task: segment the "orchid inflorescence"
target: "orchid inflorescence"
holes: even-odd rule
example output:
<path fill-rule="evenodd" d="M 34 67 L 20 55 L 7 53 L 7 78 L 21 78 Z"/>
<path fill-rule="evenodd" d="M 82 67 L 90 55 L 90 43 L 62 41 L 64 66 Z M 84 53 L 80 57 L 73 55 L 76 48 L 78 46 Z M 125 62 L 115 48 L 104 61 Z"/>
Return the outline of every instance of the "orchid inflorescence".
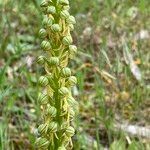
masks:
<path fill-rule="evenodd" d="M 44 0 L 41 4 L 41 8 L 44 14 L 44 18 L 42 23 L 43 27 L 39 32 L 40 38 L 42 39 L 41 46 L 44 52 L 44 55 L 39 57 L 37 60 L 38 63 L 44 66 L 46 74 L 40 77 L 38 82 L 43 88 L 43 92 L 40 93 L 38 97 L 38 101 L 40 105 L 42 117 L 42 123 L 38 127 L 38 132 L 39 136 L 36 140 L 35 144 L 37 149 L 46 150 L 65 150 L 72 147 L 72 142 L 71 137 L 75 134 L 75 129 L 71 126 L 71 122 L 74 117 L 78 104 L 72 96 L 71 89 L 77 82 L 76 76 L 72 76 L 71 69 L 67 67 L 69 59 L 73 58 L 77 51 L 77 46 L 73 45 L 73 41 L 72 37 L 70 33 L 74 29 L 74 25 L 76 22 L 74 17 L 69 14 L 69 0 Z"/>

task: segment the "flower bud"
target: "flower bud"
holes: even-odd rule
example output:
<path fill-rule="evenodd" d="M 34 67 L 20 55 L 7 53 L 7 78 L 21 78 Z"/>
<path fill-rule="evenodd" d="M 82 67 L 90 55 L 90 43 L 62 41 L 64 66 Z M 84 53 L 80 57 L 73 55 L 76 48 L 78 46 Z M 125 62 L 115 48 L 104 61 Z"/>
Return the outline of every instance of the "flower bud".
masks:
<path fill-rule="evenodd" d="M 67 19 L 70 15 L 68 11 L 66 10 L 64 10 L 60 12 L 60 17 L 63 19 Z"/>
<path fill-rule="evenodd" d="M 69 12 L 70 6 L 68 5 L 67 5 L 63 6 L 64 11 L 65 10 L 68 10 Z"/>
<path fill-rule="evenodd" d="M 39 149 L 46 150 L 47 149 L 49 145 L 49 141 L 45 138 L 40 137 L 40 138 L 37 139 L 35 143 L 36 147 Z"/>
<path fill-rule="evenodd" d="M 66 96 L 70 93 L 69 92 L 68 88 L 64 87 L 61 87 L 59 90 L 59 94 L 62 96 Z"/>
<path fill-rule="evenodd" d="M 52 75 L 48 75 L 47 77 L 50 84 L 50 85 L 54 83 L 54 80 Z"/>
<path fill-rule="evenodd" d="M 61 72 L 61 76 L 63 77 L 67 77 L 71 76 L 71 72 L 70 68 L 66 67 L 62 69 Z"/>
<path fill-rule="evenodd" d="M 45 27 L 51 27 L 52 23 L 53 25 L 53 20 L 51 18 L 45 17 L 43 20 L 42 25 Z"/>
<path fill-rule="evenodd" d="M 75 107 L 73 106 L 78 106 L 78 102 L 71 96 L 70 95 L 67 99 L 67 103 L 68 102 L 70 106 Z"/>
<path fill-rule="evenodd" d="M 47 33 L 45 29 L 40 29 L 39 34 L 40 38 L 45 38 L 47 35 Z"/>
<path fill-rule="evenodd" d="M 49 100 L 49 98 L 46 94 L 40 93 L 38 97 L 38 102 L 43 105 L 47 104 Z"/>
<path fill-rule="evenodd" d="M 74 25 L 73 24 L 69 24 L 70 31 L 73 31 L 74 29 Z"/>
<path fill-rule="evenodd" d="M 43 50 L 47 51 L 51 49 L 51 46 L 50 42 L 49 42 L 45 40 L 43 42 L 42 40 L 41 47 Z"/>
<path fill-rule="evenodd" d="M 47 86 L 49 82 L 47 78 L 48 77 L 42 76 L 39 78 L 39 82 L 41 86 Z"/>
<path fill-rule="evenodd" d="M 40 132 L 39 134 L 38 129 L 34 129 L 33 132 L 33 134 L 37 137 L 41 136 L 40 135 Z"/>
<path fill-rule="evenodd" d="M 65 146 L 61 146 L 57 149 L 60 150 L 66 150 Z"/>
<path fill-rule="evenodd" d="M 47 7 L 42 7 L 41 10 L 45 15 L 47 12 Z"/>
<path fill-rule="evenodd" d="M 40 5 L 42 7 L 47 7 L 48 5 L 48 1 L 44 0 L 43 0 Z"/>
<path fill-rule="evenodd" d="M 55 117 L 57 112 L 57 109 L 56 108 L 52 106 L 48 106 L 47 110 L 47 114 L 51 116 L 51 117 Z"/>
<path fill-rule="evenodd" d="M 47 13 L 50 14 L 55 14 L 56 12 L 56 8 L 53 6 L 49 6 L 47 9 Z"/>
<path fill-rule="evenodd" d="M 69 5 L 69 1 L 67 0 L 59 0 L 59 3 L 62 5 Z"/>
<path fill-rule="evenodd" d="M 77 47 L 74 45 L 69 45 L 69 50 L 72 51 L 77 52 Z"/>
<path fill-rule="evenodd" d="M 45 40 L 45 42 L 44 40 L 41 44 L 41 48 L 46 51 L 50 50 L 51 49 L 51 45 L 50 42 L 49 42 Z"/>
<path fill-rule="evenodd" d="M 68 126 L 65 133 L 67 137 L 72 137 L 75 133 L 75 131 L 73 127 L 69 126 L 69 128 Z"/>
<path fill-rule="evenodd" d="M 62 122 L 61 125 L 60 130 L 65 130 L 68 125 L 68 122 Z"/>
<path fill-rule="evenodd" d="M 73 86 L 77 84 L 77 78 L 74 76 L 70 76 L 68 79 L 68 81 L 66 83 L 67 86 Z"/>
<path fill-rule="evenodd" d="M 67 23 L 70 24 L 76 24 L 76 21 L 74 16 L 69 16 L 66 20 Z"/>
<path fill-rule="evenodd" d="M 70 36 L 65 36 L 62 41 L 64 45 L 70 45 L 73 41 L 71 36 L 69 35 Z"/>
<path fill-rule="evenodd" d="M 53 66 L 58 66 L 59 64 L 59 58 L 57 57 L 52 57 L 47 61 L 48 65 Z"/>
<path fill-rule="evenodd" d="M 48 130 L 49 128 L 49 132 L 56 132 L 57 130 L 57 123 L 55 122 L 51 122 L 49 125 L 49 126 Z"/>
<path fill-rule="evenodd" d="M 47 124 L 41 124 L 38 128 L 38 132 L 42 135 L 47 133 Z"/>
<path fill-rule="evenodd" d="M 45 57 L 43 56 L 39 56 L 37 60 L 37 63 L 41 64 L 41 65 L 45 63 Z"/>
<path fill-rule="evenodd" d="M 72 59 L 77 52 L 77 47 L 74 45 L 69 45 L 69 55 L 71 59 Z"/>
<path fill-rule="evenodd" d="M 54 24 L 51 26 L 51 30 L 54 32 L 60 32 L 61 30 L 61 26 L 60 28 L 59 24 Z"/>
<path fill-rule="evenodd" d="M 69 112 L 70 113 L 70 117 L 73 118 L 74 118 L 75 114 L 74 110 L 71 108 Z"/>

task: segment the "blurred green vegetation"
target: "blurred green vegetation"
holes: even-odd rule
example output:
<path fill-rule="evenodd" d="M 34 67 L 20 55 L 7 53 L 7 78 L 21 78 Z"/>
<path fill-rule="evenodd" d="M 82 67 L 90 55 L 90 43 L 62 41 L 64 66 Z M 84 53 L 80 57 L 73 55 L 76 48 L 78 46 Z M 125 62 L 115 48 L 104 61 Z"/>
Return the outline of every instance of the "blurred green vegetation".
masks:
<path fill-rule="evenodd" d="M 80 105 L 79 113 L 74 124 L 77 130 L 73 139 L 75 150 L 102 150 L 108 148 L 111 150 L 150 150 L 150 137 L 142 137 L 139 135 L 128 134 L 119 129 L 118 125 L 130 124 L 140 126 L 147 128 L 150 126 L 150 103 L 149 99 L 150 91 L 149 81 L 150 53 L 150 0 L 87 0 L 76 0 L 71 2 L 71 13 L 76 16 L 77 24 L 73 33 L 74 41 L 78 46 L 79 50 L 78 54 L 75 60 L 70 64 L 78 78 L 78 86 L 73 88 L 73 93 Z M 42 18 L 42 14 L 39 7 L 40 0 L 0 0 L 0 92 L 0 150 L 29 150 L 34 149 L 34 144 L 36 128 L 40 121 L 40 113 L 37 101 L 37 95 L 40 90 L 37 83 L 37 78 L 45 71 L 40 66 L 36 64 L 36 58 L 42 52 L 40 48 L 40 40 L 38 36 L 38 32 L 41 26 Z"/>

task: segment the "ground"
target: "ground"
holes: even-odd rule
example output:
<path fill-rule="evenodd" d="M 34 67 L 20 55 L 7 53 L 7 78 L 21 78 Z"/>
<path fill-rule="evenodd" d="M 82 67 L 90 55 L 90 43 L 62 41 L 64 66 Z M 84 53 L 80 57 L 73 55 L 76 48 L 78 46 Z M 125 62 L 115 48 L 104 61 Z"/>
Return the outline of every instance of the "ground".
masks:
<path fill-rule="evenodd" d="M 150 150 L 150 135 L 142 135 L 137 131 L 135 135 L 124 130 L 122 126 L 127 125 L 132 125 L 135 127 L 150 129 L 150 99 L 149 101 L 150 89 L 149 83 L 150 51 L 150 1 L 146 0 L 90 0 L 86 1 L 82 0 L 75 1 L 70 1 L 71 7 L 71 13 L 76 17 L 77 23 L 75 27 L 75 31 L 72 33 L 74 42 L 78 47 L 78 53 L 75 60 L 71 61 L 70 65 L 78 79 L 78 85 L 73 88 L 73 93 L 79 103 L 79 112 L 73 124 L 76 128 L 76 134 L 73 138 L 74 146 L 75 150 L 99 149 L 122 150 Z M 32 0 L 28 1 L 24 0 L 6 0 L 4 1 L 0 0 L 0 92 L 0 150 L 33 150 L 35 137 L 34 132 L 40 121 L 40 112 L 37 100 L 38 92 L 41 90 L 37 83 L 37 79 L 44 72 L 43 68 L 36 63 L 36 58 L 41 54 L 40 41 L 38 36 L 38 32 L 41 26 L 42 18 L 42 14 L 39 6 L 40 0 Z"/>

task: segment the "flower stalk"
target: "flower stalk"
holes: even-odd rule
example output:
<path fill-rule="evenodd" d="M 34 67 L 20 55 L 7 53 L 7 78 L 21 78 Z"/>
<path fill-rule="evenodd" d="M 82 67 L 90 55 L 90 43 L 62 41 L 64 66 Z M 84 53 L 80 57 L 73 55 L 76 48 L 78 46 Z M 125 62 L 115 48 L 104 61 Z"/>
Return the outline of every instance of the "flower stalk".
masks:
<path fill-rule="evenodd" d="M 41 7 L 44 14 L 43 25 L 39 32 L 40 38 L 42 39 L 41 46 L 44 52 L 44 55 L 39 57 L 37 60 L 38 63 L 44 66 L 45 70 L 45 75 L 39 78 L 39 83 L 43 88 L 43 92 L 40 93 L 38 97 L 38 101 L 40 105 L 41 109 L 42 119 L 43 122 L 39 125 L 38 130 L 39 136 L 36 141 L 35 144 L 38 149 L 45 150 L 65 150 L 72 147 L 72 142 L 71 137 L 75 134 L 75 129 L 71 125 L 71 121 L 73 120 L 78 103 L 75 100 L 72 96 L 71 89 L 77 82 L 76 77 L 72 75 L 71 69 L 67 67 L 69 60 L 73 58 L 77 51 L 77 47 L 72 44 L 73 40 L 70 33 L 74 29 L 74 25 L 76 22 L 74 17 L 69 14 L 69 0 L 45 0 L 41 2 Z"/>

